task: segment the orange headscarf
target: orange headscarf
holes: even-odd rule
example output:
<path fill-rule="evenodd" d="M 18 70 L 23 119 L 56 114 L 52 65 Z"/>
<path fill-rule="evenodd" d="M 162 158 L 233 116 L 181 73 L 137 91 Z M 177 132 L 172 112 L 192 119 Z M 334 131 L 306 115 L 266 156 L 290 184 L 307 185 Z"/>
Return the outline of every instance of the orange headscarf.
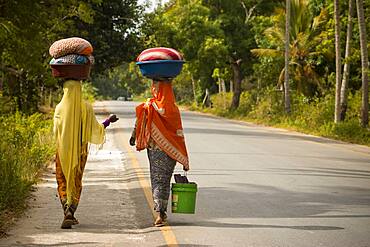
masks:
<path fill-rule="evenodd" d="M 150 137 L 166 154 L 186 167 L 189 166 L 188 158 L 183 131 L 180 113 L 178 108 L 175 103 L 175 99 L 171 83 L 165 82 L 153 82 L 151 90 L 152 90 L 153 98 L 148 99 L 146 102 L 141 104 L 136 107 L 137 124 L 136 129 L 136 147 L 138 151 L 142 150 L 148 147 Z"/>

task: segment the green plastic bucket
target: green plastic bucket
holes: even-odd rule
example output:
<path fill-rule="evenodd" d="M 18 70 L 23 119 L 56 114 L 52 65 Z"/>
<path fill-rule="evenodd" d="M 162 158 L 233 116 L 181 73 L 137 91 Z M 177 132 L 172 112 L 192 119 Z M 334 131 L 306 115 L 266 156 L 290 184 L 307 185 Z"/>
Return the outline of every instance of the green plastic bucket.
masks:
<path fill-rule="evenodd" d="M 193 214 L 195 213 L 196 197 L 197 188 L 197 184 L 193 183 L 173 183 L 172 186 L 172 213 L 176 213 Z"/>

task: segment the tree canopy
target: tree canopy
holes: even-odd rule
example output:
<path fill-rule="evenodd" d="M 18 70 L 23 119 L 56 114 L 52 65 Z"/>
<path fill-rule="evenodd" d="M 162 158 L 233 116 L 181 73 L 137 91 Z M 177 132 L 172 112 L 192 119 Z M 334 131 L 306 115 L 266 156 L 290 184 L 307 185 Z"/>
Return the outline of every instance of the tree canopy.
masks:
<path fill-rule="evenodd" d="M 20 0 L 18 1 L 1 1 L 0 6 L 1 15 L 0 20 L 0 82 L 1 102 L 6 102 L 7 108 L 17 109 L 26 112 L 36 112 L 43 95 L 57 89 L 57 81 L 50 76 L 48 48 L 57 39 L 74 36 L 85 38 L 93 44 L 96 61 L 91 80 L 98 93 L 104 97 L 114 98 L 122 94 L 143 94 L 149 81 L 141 76 L 134 62 L 136 56 L 144 49 L 158 46 L 175 48 L 183 54 L 186 61 L 182 74 L 174 80 L 175 90 L 179 101 L 201 103 L 207 90 L 212 94 L 231 92 L 232 98 L 227 110 L 234 111 L 246 103 L 239 100 L 244 94 L 255 92 L 259 95 L 272 90 L 281 94 L 280 99 L 283 99 L 282 82 L 284 78 L 285 24 L 286 11 L 285 1 L 249 0 L 171 0 L 162 5 L 158 5 L 152 12 L 145 12 L 144 6 L 139 6 L 137 0 L 120 0 L 104 1 L 100 0 L 32 1 Z M 335 81 L 334 0 L 291 0 L 289 32 L 289 84 L 295 98 L 303 96 L 309 101 L 315 101 L 334 95 Z M 364 51 L 363 38 L 363 32 L 370 29 L 370 20 L 365 18 L 361 36 L 357 14 L 352 17 L 351 44 L 349 55 L 344 58 L 345 48 L 341 49 L 341 61 L 345 64 L 350 64 L 344 95 L 350 94 L 356 95 L 364 85 L 361 58 Z M 339 0 L 339 4 L 341 44 L 345 44 L 350 0 Z M 364 16 L 370 16 L 370 1 L 357 0 L 361 2 Z"/>
<path fill-rule="evenodd" d="M 137 27 L 143 8 L 137 4 L 137 0 L 128 0 L 124 1 L 118 0 L 107 1 L 97 0 L 83 1 L 75 0 L 57 1 L 53 0 L 41 1 L 32 1 L 22 0 L 18 1 L 0 1 L 0 53 L 1 57 L 0 64 L 0 70 L 1 76 L 0 89 L 2 100 L 25 112 L 36 112 L 43 93 L 48 88 L 55 90 L 58 82 L 52 78 L 48 63 L 50 59 L 48 52 L 50 45 L 56 40 L 67 37 L 78 36 L 88 40 L 94 45 L 94 55 L 96 59 L 95 75 L 102 74 L 112 67 L 119 65 L 127 61 L 131 61 L 140 48 L 137 36 Z"/>

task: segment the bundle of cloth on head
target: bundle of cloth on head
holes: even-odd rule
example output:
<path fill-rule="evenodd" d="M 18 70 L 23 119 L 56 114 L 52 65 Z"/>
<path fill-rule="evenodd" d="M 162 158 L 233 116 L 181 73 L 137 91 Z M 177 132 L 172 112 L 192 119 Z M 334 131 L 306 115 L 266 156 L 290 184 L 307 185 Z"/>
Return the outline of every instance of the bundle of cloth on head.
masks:
<path fill-rule="evenodd" d="M 90 68 L 94 61 L 94 57 L 92 56 L 93 48 L 91 44 L 87 40 L 77 37 L 68 38 L 59 40 L 53 43 L 49 49 L 49 54 L 53 57 L 50 62 L 50 65 L 52 69 L 52 75 L 56 77 L 81 80 L 82 79 L 87 79 L 90 73 Z"/>

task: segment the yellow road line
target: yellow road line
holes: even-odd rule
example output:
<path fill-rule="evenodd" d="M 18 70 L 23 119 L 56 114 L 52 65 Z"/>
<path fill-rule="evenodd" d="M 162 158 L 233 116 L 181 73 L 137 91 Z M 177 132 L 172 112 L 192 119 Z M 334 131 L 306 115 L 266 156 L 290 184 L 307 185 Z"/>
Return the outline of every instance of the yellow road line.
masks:
<path fill-rule="evenodd" d="M 131 148 L 127 143 L 128 139 L 123 133 L 122 135 L 126 138 L 120 139 L 122 140 L 121 142 L 126 150 L 127 150 L 129 158 L 130 158 L 132 166 L 134 169 L 139 180 L 139 182 L 144 192 L 145 197 L 150 208 L 154 219 L 157 217 L 156 213 L 153 209 L 154 205 L 152 197 L 151 187 L 149 183 L 146 179 L 142 177 L 143 171 L 134 153 Z M 160 229 L 165 240 L 168 246 L 174 247 L 178 247 L 178 245 L 176 237 L 172 229 L 169 225 L 161 227 L 160 228 Z"/>

